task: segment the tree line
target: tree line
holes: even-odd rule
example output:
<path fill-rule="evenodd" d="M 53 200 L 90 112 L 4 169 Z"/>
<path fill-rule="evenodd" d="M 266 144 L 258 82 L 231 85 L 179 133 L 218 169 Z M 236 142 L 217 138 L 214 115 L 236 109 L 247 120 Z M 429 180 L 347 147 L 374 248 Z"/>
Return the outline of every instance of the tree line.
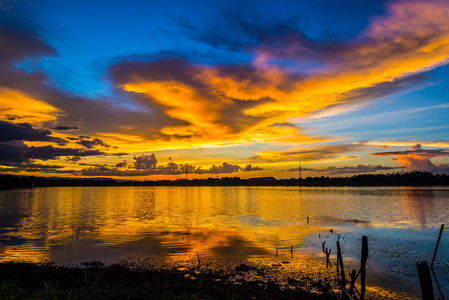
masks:
<path fill-rule="evenodd" d="M 281 179 L 276 179 L 273 177 L 267 177 L 244 179 L 237 177 L 230 177 L 199 179 L 155 180 L 146 180 L 142 181 L 130 180 L 116 180 L 108 178 L 54 178 L 30 176 L 0 175 L 0 188 L 8 188 L 66 186 L 445 186 L 449 185 L 449 175 L 445 174 L 434 174 L 429 172 L 415 171 L 410 172 L 385 174 L 363 174 L 346 177 L 316 177 Z"/>

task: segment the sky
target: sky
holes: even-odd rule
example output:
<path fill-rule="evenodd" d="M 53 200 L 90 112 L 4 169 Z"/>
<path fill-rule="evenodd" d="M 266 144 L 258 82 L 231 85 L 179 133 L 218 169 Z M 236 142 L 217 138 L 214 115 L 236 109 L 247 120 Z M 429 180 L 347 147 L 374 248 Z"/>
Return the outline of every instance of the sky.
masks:
<path fill-rule="evenodd" d="M 338 1 L 142 1 L 0 0 L 0 173 L 35 176 L 148 180 L 195 178 L 235 177 L 246 178 L 262 177 L 293 178 L 301 176 L 350 176 L 358 174 L 380 174 L 418 170 L 449 174 L 449 2 L 444 0 Z"/>

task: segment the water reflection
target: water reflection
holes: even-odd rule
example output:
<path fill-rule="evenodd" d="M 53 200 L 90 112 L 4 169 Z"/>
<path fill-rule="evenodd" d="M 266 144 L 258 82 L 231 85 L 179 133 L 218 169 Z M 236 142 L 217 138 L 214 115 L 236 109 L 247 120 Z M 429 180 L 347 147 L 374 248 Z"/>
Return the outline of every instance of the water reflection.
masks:
<path fill-rule="evenodd" d="M 381 188 L 319 188 L 265 187 L 62 187 L 58 188 L 39 188 L 32 190 L 13 190 L 0 192 L 0 261 L 22 259 L 36 262 L 51 261 L 62 263 L 77 263 L 89 260 L 117 260 L 133 253 L 145 254 L 165 251 L 171 253 L 191 255 L 196 253 L 218 259 L 227 256 L 261 255 L 273 252 L 275 248 L 302 247 L 305 236 L 326 226 L 366 226 L 374 228 L 405 228 L 419 230 L 434 229 L 447 219 L 449 210 L 448 189 Z M 311 224 L 306 224 L 308 216 Z"/>

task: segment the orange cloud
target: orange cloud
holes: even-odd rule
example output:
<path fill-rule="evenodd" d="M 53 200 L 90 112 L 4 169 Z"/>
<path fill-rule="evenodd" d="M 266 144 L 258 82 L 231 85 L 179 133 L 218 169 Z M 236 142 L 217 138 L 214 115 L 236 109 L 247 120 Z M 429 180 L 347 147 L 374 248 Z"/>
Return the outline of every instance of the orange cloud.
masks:
<path fill-rule="evenodd" d="M 438 149 L 434 150 L 426 149 L 422 149 L 420 144 L 415 144 L 417 145 L 411 146 L 409 150 L 386 152 L 375 153 L 371 153 L 370 155 L 377 156 L 387 156 L 392 160 L 398 162 L 405 167 L 407 171 L 413 171 L 417 170 L 422 171 L 427 171 L 436 173 L 441 172 L 447 173 L 449 170 L 447 165 L 439 166 L 434 165 L 431 161 L 432 158 L 439 157 L 449 157 L 449 150 L 445 149 Z"/>
<path fill-rule="evenodd" d="M 252 159 L 263 161 L 280 163 L 281 162 L 288 162 L 290 165 L 292 161 L 299 162 L 297 161 L 306 162 L 332 162 L 344 160 L 350 160 L 358 157 L 343 155 L 349 152 L 358 151 L 363 147 L 363 143 L 357 143 L 355 144 L 346 144 L 322 146 L 299 149 L 291 149 L 287 151 L 268 151 L 260 152 Z"/>
<path fill-rule="evenodd" d="M 27 94 L 17 90 L 1 87 L 0 88 L 0 117 L 9 121 L 23 123 L 25 122 L 33 124 L 56 120 L 58 111 L 59 110 L 43 101 L 38 100 Z"/>
<path fill-rule="evenodd" d="M 270 49 L 252 49 L 254 58 L 252 66 L 216 66 L 192 64 L 176 59 L 153 62 L 125 62 L 112 68 L 123 81 L 117 84 L 126 91 L 145 95 L 152 100 L 145 105 L 152 106 L 151 101 L 161 105 L 168 116 L 186 123 L 161 128 L 160 133 L 170 137 L 168 144 L 181 140 L 200 145 L 205 144 L 211 145 L 226 142 L 311 142 L 327 140 L 322 137 L 311 138 L 304 135 L 299 128 L 285 130 L 273 129 L 273 124 L 284 123 L 291 118 L 306 117 L 320 111 L 324 115 L 325 109 L 335 109 L 335 105 L 364 100 L 370 95 L 357 98 L 361 91 L 366 90 L 374 97 L 378 96 L 376 89 L 385 89 L 385 85 L 409 76 L 447 63 L 449 55 L 449 2 L 438 1 L 395 1 L 386 6 L 387 15 L 373 18 L 371 23 L 362 34 L 347 45 L 336 47 L 335 51 L 321 51 L 322 66 L 319 72 L 313 72 L 309 75 L 298 76 L 294 67 L 287 69 L 276 63 L 277 53 L 272 45 Z M 292 47 L 296 47 L 301 40 L 294 41 L 294 35 L 290 40 Z M 298 52 L 296 57 L 299 61 L 302 52 Z M 119 72 L 129 72 L 125 76 Z M 295 51 L 289 51 L 294 56 Z"/>

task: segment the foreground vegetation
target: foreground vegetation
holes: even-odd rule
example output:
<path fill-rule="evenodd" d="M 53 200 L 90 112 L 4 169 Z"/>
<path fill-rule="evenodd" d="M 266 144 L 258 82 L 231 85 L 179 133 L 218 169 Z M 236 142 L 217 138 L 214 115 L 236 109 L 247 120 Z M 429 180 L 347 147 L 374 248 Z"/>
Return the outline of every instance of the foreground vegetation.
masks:
<path fill-rule="evenodd" d="M 185 180 L 187 179 L 169 180 L 145 181 L 133 181 L 115 180 L 107 178 L 84 179 L 74 178 L 52 178 L 28 176 L 0 175 L 0 188 L 40 187 L 61 186 L 449 186 L 449 175 L 445 174 L 435 174 L 428 172 L 415 171 L 410 172 L 387 174 L 368 174 L 356 175 L 348 177 L 310 177 L 304 178 L 276 179 L 273 177 L 267 177 L 246 179 L 242 179 L 238 177 L 229 177 Z"/>
<path fill-rule="evenodd" d="M 49 265 L 40 265 L 28 263 L 0 263 L 0 299 L 332 299 L 332 294 L 324 290 L 320 291 L 321 286 L 313 293 L 300 287 L 303 283 L 295 280 L 294 284 L 298 288 L 281 290 L 277 284 L 271 281 L 256 280 L 246 281 L 229 281 L 229 275 L 217 272 L 201 272 L 193 270 L 183 272 L 172 270 L 147 270 L 131 269 L 125 266 L 117 265 L 105 267 L 99 262 L 87 263 L 80 267 L 60 267 Z M 234 278 L 238 276 L 239 270 L 235 269 Z"/>

